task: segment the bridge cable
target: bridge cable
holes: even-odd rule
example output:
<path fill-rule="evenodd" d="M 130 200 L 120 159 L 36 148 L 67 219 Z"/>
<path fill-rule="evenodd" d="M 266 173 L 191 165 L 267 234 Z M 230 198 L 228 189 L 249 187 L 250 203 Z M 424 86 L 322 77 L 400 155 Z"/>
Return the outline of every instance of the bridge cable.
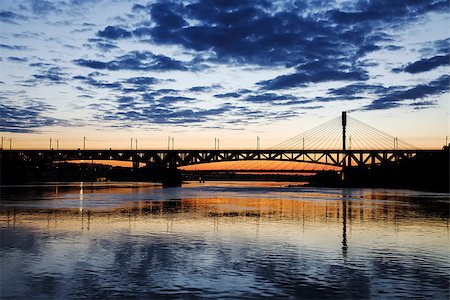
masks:
<path fill-rule="evenodd" d="M 330 120 L 293 137 L 275 145 L 268 149 L 275 150 L 286 150 L 295 149 L 297 150 L 305 148 L 305 150 L 328 149 L 341 149 L 342 137 L 341 115 Z M 352 150 L 391 149 L 395 147 L 398 149 L 419 149 L 414 145 L 406 142 L 373 127 L 347 115 L 347 144 Z"/>
<path fill-rule="evenodd" d="M 381 135 L 380 133 L 374 132 L 361 124 L 356 123 L 351 125 L 351 128 L 355 128 L 355 132 L 354 132 L 356 135 L 361 134 L 361 140 L 366 142 L 365 143 L 370 147 L 364 147 L 367 149 L 372 148 L 370 149 L 390 148 L 386 146 L 386 145 L 393 141 L 392 140 L 392 139 L 387 137 L 386 135 Z M 376 145 L 372 145 L 374 141 L 378 144 Z"/>

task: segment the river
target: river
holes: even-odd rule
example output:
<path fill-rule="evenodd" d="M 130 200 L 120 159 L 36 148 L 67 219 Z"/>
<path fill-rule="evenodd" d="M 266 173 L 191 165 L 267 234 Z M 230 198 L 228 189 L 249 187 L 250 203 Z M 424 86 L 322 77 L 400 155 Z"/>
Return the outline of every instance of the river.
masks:
<path fill-rule="evenodd" d="M 19 186 L 2 186 L 1 191 L 0 214 L 0 299 L 139 298 L 274 298 L 368 298 L 419 297 L 437 299 L 449 299 L 450 253 L 449 222 L 449 194 L 387 189 L 337 189 L 294 186 L 281 182 L 190 182 L 179 188 L 163 188 L 159 185 L 146 183 L 54 183 Z"/>

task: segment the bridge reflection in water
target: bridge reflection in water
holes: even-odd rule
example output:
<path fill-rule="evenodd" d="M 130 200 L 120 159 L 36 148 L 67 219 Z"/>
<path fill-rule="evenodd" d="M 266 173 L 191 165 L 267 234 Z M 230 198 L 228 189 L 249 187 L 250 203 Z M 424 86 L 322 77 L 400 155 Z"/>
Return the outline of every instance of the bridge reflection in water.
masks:
<path fill-rule="evenodd" d="M 149 184 L 79 184 L 70 184 L 3 188 L 0 215 L 0 228 L 2 236 L 2 296 L 28 298 L 38 291 L 49 298 L 74 298 L 83 294 L 93 298 L 126 296 L 138 298 L 163 296 L 169 293 L 178 297 L 226 297 L 241 298 L 246 296 L 299 297 L 308 294 L 310 298 L 400 296 L 415 296 L 444 298 L 448 296 L 448 204 L 447 195 L 399 190 L 287 188 L 287 183 L 231 183 L 189 184 L 182 188 L 165 189 Z"/>
<path fill-rule="evenodd" d="M 160 188 L 156 185 L 116 183 L 114 184 L 88 183 L 39 186 L 39 190 L 31 188 L 11 187 L 4 188 L 0 210 L 2 225 L 7 227 L 14 226 L 17 222 L 34 226 L 41 224 L 57 229 L 73 230 L 94 228 L 98 230 L 108 229 L 108 223 L 125 222 L 134 227 L 139 223 L 166 219 L 172 222 L 185 219 L 210 221 L 219 218 L 222 225 L 237 219 L 241 222 L 257 221 L 258 226 L 262 223 L 294 222 L 301 225 L 303 231 L 308 223 L 320 223 L 324 224 L 342 222 L 342 251 L 347 252 L 347 226 L 355 222 L 359 224 L 384 223 L 397 226 L 408 217 L 413 216 L 415 220 L 414 226 L 432 226 L 427 223 L 431 217 L 437 221 L 448 218 L 448 211 L 442 210 L 447 205 L 443 202 L 429 203 L 425 200 L 413 198 L 409 191 L 400 191 L 377 189 L 324 189 L 324 194 L 320 189 L 295 187 L 279 188 L 289 183 L 272 183 L 268 182 L 242 183 L 232 182 L 227 184 L 223 183 L 199 184 L 192 183 L 182 191 L 173 190 L 159 195 Z M 218 197 L 220 193 L 212 197 L 198 197 L 197 190 L 223 184 L 242 198 L 226 197 Z M 146 200 L 130 201 L 126 198 L 147 198 L 155 195 L 172 198 L 172 200 Z M 266 197 L 264 189 L 255 194 L 251 189 L 248 195 L 248 187 L 261 185 L 270 190 L 270 197 Z M 49 200 L 17 202 L 18 194 L 26 199 L 37 198 Z M 121 200 L 117 202 L 107 198 L 109 194 L 120 195 Z M 241 185 L 247 188 L 240 193 Z M 276 199 L 272 194 L 277 190 Z M 404 210 L 406 205 L 410 210 Z"/>

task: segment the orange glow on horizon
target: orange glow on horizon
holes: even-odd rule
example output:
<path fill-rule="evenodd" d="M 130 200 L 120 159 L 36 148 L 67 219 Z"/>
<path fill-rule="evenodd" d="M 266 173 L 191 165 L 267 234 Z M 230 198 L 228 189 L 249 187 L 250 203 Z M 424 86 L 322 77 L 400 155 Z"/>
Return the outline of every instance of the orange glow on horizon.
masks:
<path fill-rule="evenodd" d="M 166 134 L 159 134 L 156 136 L 139 136 L 131 142 L 130 138 L 124 137 L 123 134 L 114 135 L 114 138 L 106 138 L 97 132 L 92 132 L 83 143 L 83 136 L 79 136 L 74 133 L 64 134 L 63 137 L 53 138 L 53 136 L 58 136 L 58 133 L 50 134 L 3 133 L 1 133 L 4 143 L 0 147 L 6 150 L 11 149 L 15 150 L 26 149 L 46 150 L 50 149 L 69 150 L 83 149 L 90 150 L 128 150 L 132 149 L 145 150 L 167 150 L 169 147 Z M 211 150 L 215 149 L 214 136 L 205 132 L 205 135 L 194 133 L 175 136 L 173 150 Z M 250 138 L 247 133 L 243 132 L 238 134 L 233 134 L 223 135 L 220 139 L 220 150 L 254 150 L 257 148 L 256 139 L 250 136 Z M 416 146 L 420 149 L 431 149 L 440 150 L 450 139 L 445 136 L 436 136 L 406 137 L 399 136 L 399 140 L 403 140 Z M 296 133 L 280 135 L 269 135 L 269 133 L 265 136 L 261 134 L 261 145 L 260 149 L 265 150 L 270 148 L 292 137 Z M 172 143 L 169 148 L 172 149 Z"/>
<path fill-rule="evenodd" d="M 224 162 L 215 162 L 202 164 L 198 164 L 180 167 L 181 170 L 188 171 L 198 171 L 221 170 L 225 171 L 229 170 L 236 171 L 243 170 L 241 171 L 250 170 L 264 170 L 284 171 L 282 172 L 291 171 L 297 172 L 299 171 L 312 172 L 333 170 L 336 171 L 340 171 L 341 167 L 337 167 L 320 164 L 298 162 L 276 161 L 228 161 Z M 71 163 L 94 164 L 107 165 L 115 167 L 123 167 L 132 168 L 132 161 L 94 160 L 72 160 L 66 162 Z M 145 163 L 140 163 L 140 167 L 144 167 Z"/>

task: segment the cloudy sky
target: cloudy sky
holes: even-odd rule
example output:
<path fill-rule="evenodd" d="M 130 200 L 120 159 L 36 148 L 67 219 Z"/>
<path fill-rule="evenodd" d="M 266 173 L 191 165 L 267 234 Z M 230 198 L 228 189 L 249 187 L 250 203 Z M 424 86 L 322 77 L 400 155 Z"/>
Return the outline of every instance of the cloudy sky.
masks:
<path fill-rule="evenodd" d="M 86 136 L 90 147 L 124 147 L 130 145 L 130 138 L 138 139 L 141 147 L 166 148 L 167 136 L 175 137 L 177 147 L 214 147 L 214 137 L 220 138 L 222 147 L 252 148 L 260 135 L 262 147 L 268 147 L 337 116 L 344 110 L 357 119 L 422 147 L 442 147 L 449 132 L 449 2 L 445 0 L 415 0 L 340 1 L 324 0 L 296 1 L 169 1 L 27 0 L 1 0 L 0 5 L 0 132 L 18 147 L 47 147 L 49 138 L 59 139 L 63 148 L 81 146 L 82 137 Z"/>

